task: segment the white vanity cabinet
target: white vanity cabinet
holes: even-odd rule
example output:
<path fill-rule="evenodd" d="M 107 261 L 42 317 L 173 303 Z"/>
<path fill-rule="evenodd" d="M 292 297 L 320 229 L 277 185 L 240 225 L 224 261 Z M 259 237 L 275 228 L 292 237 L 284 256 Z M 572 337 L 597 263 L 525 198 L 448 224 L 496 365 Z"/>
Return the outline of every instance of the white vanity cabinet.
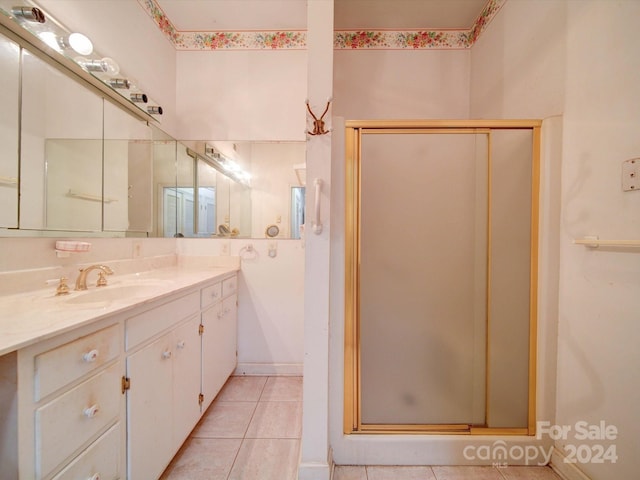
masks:
<path fill-rule="evenodd" d="M 127 378 L 129 385 L 127 393 L 128 434 L 128 479 L 133 480 L 155 479 L 160 476 L 236 366 L 237 320 L 236 294 L 237 276 L 233 275 L 126 319 L 125 326 Z"/>
<path fill-rule="evenodd" d="M 237 277 L 234 276 L 214 285 L 210 288 L 202 290 L 202 324 L 203 328 L 202 341 L 202 379 L 203 411 L 209 406 L 236 366 L 237 358 Z"/>
<path fill-rule="evenodd" d="M 168 331 L 127 356 L 127 377 L 130 385 L 127 394 L 129 479 L 157 479 L 200 418 L 200 371 L 201 343 L 199 334 L 200 318 L 197 302 L 194 311 L 187 310 L 187 318 L 183 319 L 186 312 L 176 309 L 177 305 L 184 305 L 189 298 L 178 300 L 144 313 L 140 318 L 127 319 L 127 325 L 153 317 L 160 321 L 168 316 L 176 319 L 177 324 Z"/>
<path fill-rule="evenodd" d="M 231 271 L 209 280 L 203 280 L 85 322 L 51 338 L 34 342 L 0 357 L 0 480 L 121 480 L 154 480 L 160 476 L 236 366 L 236 303 L 237 273 Z"/>
<path fill-rule="evenodd" d="M 98 326 L 87 327 L 36 344 L 19 351 L 17 360 L 18 400 L 19 478 L 68 480 L 80 478 L 97 478 L 111 480 L 124 478 L 125 466 L 125 397 L 120 389 L 123 369 L 122 348 L 122 327 L 119 323 L 99 322 Z"/>

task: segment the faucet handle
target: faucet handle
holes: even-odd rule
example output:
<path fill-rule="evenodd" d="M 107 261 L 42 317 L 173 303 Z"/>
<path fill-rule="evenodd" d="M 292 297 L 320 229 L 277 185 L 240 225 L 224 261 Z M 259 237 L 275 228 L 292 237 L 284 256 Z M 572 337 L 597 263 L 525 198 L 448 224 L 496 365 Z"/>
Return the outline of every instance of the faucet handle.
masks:
<path fill-rule="evenodd" d="M 65 277 L 61 277 L 59 281 L 59 284 L 56 289 L 56 296 L 65 295 L 70 293 L 70 291 L 69 287 L 66 282 L 67 282 L 67 278 Z"/>
<path fill-rule="evenodd" d="M 107 286 L 107 280 L 103 271 L 100 271 L 99 274 L 96 286 L 98 287 Z"/>

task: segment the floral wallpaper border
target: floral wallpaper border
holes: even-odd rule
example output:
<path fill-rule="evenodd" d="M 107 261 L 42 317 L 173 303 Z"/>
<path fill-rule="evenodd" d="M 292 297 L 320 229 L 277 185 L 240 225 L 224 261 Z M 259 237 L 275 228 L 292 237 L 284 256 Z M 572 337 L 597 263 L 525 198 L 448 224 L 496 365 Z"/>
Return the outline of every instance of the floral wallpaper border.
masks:
<path fill-rule="evenodd" d="M 334 36 L 334 48 L 340 50 L 367 49 L 466 49 L 471 47 L 507 0 L 489 0 L 470 30 L 406 30 L 402 31 L 384 30 L 335 31 Z M 137 0 L 177 50 L 247 50 L 306 49 L 307 31 L 202 31 L 178 31 L 155 0 Z"/>

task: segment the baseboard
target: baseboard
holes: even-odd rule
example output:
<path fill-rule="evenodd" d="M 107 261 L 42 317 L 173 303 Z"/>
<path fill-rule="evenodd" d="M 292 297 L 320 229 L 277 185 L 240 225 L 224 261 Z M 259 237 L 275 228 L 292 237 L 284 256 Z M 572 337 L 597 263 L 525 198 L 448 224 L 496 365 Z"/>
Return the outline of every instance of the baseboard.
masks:
<path fill-rule="evenodd" d="M 327 463 L 300 463 L 298 469 L 298 475 L 297 480 L 333 480 L 334 464 L 332 454 L 332 450 L 330 447 L 328 454 L 328 458 Z"/>
<path fill-rule="evenodd" d="M 563 480 L 591 480 L 588 476 L 581 471 L 574 463 L 565 462 L 566 456 L 558 449 L 554 447 L 552 454 L 550 466 Z"/>
<path fill-rule="evenodd" d="M 303 372 L 303 363 L 239 363 L 236 368 L 233 374 L 238 375 L 275 376 L 302 376 Z"/>

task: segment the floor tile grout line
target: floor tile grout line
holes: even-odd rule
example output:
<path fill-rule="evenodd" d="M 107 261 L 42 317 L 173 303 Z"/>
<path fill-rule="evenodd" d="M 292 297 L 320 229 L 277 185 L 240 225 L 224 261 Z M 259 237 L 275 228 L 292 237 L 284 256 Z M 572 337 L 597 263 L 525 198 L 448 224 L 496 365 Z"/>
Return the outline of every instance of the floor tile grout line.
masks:
<path fill-rule="evenodd" d="M 227 475 L 227 480 L 229 479 L 233 470 L 235 466 L 240 452 L 244 444 L 245 444 L 246 436 L 248 430 L 254 417 L 255 413 L 257 409 L 257 406 L 262 395 L 264 389 L 268 380 L 268 376 L 267 379 L 264 383 L 260 391 L 257 401 L 251 403 L 255 403 L 250 417 L 248 422 L 244 430 L 243 437 L 241 440 L 240 444 L 233 461 L 230 469 Z M 235 402 L 238 403 L 238 401 Z"/>
<path fill-rule="evenodd" d="M 241 450 L 244 443 L 244 439 L 241 439 L 239 446 L 237 450 L 230 468 L 225 480 L 229 480 L 229 479 L 237 461 L 240 451 Z"/>
<path fill-rule="evenodd" d="M 265 389 L 267 384 L 268 383 L 270 378 L 272 378 L 271 376 L 267 376 L 265 381 L 260 391 L 260 393 L 257 401 L 260 402 Z"/>

